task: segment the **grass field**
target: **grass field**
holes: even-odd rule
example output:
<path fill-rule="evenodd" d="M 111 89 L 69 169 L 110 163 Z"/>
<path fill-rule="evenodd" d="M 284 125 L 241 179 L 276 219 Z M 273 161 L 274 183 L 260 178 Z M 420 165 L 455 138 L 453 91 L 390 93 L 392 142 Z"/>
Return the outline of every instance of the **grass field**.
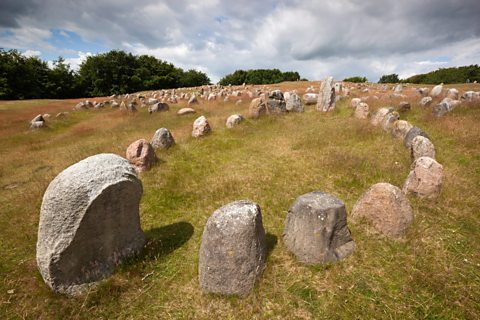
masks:
<path fill-rule="evenodd" d="M 41 100 L 0 102 L 0 319 L 346 319 L 480 319 L 480 104 L 464 104 L 442 118 L 434 118 L 429 110 L 421 109 L 413 90 L 407 98 L 412 104 L 412 111 L 400 116 L 428 133 L 437 150 L 437 159 L 446 169 L 441 196 L 435 201 L 410 198 L 416 219 L 403 240 L 395 241 L 376 234 L 362 221 L 349 220 L 349 227 L 357 246 L 356 253 L 339 263 L 313 267 L 301 265 L 284 247 L 281 236 L 287 211 L 297 196 L 317 190 L 331 193 L 344 201 L 349 215 L 356 200 L 375 182 L 388 182 L 401 187 L 408 174 L 411 163 L 410 155 L 401 142 L 365 121 L 353 119 L 348 99 L 338 102 L 336 111 L 326 114 L 316 112 L 313 106 L 307 106 L 305 113 L 263 117 L 257 120 L 247 120 L 232 130 L 225 128 L 225 118 L 234 113 L 247 114 L 249 98 L 237 107 L 234 102 L 200 102 L 196 114 L 179 117 L 175 112 L 187 103 L 172 104 L 169 112 L 149 115 L 144 108 L 134 115 L 126 115 L 116 110 L 71 111 L 78 100 Z M 144 254 L 121 265 L 113 276 L 83 297 L 70 298 L 52 293 L 44 283 L 36 267 L 35 252 L 40 205 L 44 191 L 52 179 L 65 168 L 91 155 L 108 152 L 124 156 L 127 145 L 140 138 L 150 139 L 159 127 L 169 128 L 178 144 L 174 148 L 156 153 L 160 160 L 151 171 L 141 174 L 144 190 L 140 211 L 142 227 L 149 239 Z M 244 299 L 201 294 L 198 283 L 198 253 L 204 225 L 215 209 L 232 201 L 248 198 L 258 203 L 262 210 L 269 251 L 265 272 L 252 293 Z M 28 131 L 28 123 L 36 114 L 48 112 L 54 115 L 62 110 L 71 112 L 64 120 L 49 120 L 47 130 Z M 199 139 L 190 138 L 191 124 L 198 115 L 206 115 L 213 129 L 212 134 Z M 313 83 L 301 82 L 269 86 L 289 90 L 298 88 L 300 92 Z M 372 109 L 400 101 L 381 98 L 367 101 Z M 455 85 L 460 90 L 472 89 L 479 91 L 480 85 Z"/>

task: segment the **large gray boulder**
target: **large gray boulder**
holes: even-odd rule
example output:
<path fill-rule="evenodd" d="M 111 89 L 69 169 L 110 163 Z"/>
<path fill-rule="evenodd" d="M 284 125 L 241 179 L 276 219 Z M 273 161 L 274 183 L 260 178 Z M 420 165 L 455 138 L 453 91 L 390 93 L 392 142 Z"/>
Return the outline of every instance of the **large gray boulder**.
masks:
<path fill-rule="evenodd" d="M 286 101 L 286 110 L 292 112 L 304 112 L 304 106 L 300 98 L 296 93 L 292 93 Z"/>
<path fill-rule="evenodd" d="M 347 217 L 345 205 L 341 200 L 329 194 L 317 191 L 305 194 L 297 198 L 289 210 L 285 222 L 285 227 L 283 235 L 283 240 L 286 246 L 297 258 L 301 262 L 307 264 L 318 264 L 338 261 L 350 255 L 355 249 L 355 244 L 351 237 L 350 232 L 347 226 Z"/>
<path fill-rule="evenodd" d="M 141 250 L 146 240 L 140 226 L 139 211 L 139 204 L 142 193 L 142 185 L 133 168 L 126 159 L 114 154 L 99 154 L 85 159 L 65 169 L 50 183 L 44 195 L 41 207 L 36 256 L 38 267 L 44 280 L 49 287 L 56 292 L 72 295 L 80 294 L 93 283 L 109 276 L 123 259 L 136 254 Z"/>
<path fill-rule="evenodd" d="M 271 92 L 270 91 L 267 102 L 267 108 L 269 113 L 276 114 L 282 113 L 287 111 L 286 107 L 286 103 L 283 94 L 280 90 L 275 90 Z"/>
<path fill-rule="evenodd" d="M 199 280 L 202 291 L 208 293 L 245 296 L 252 290 L 257 280 L 261 275 L 264 269 L 266 256 L 266 247 L 265 234 L 260 207 L 252 202 L 244 200 L 228 204 L 216 210 L 208 220 L 202 236 L 199 260 Z"/>
<path fill-rule="evenodd" d="M 164 128 L 161 128 L 157 130 L 152 138 L 151 142 L 150 142 L 153 148 L 163 149 L 167 149 L 171 147 L 171 146 L 175 144 L 175 141 L 171 133 L 168 129 Z"/>
<path fill-rule="evenodd" d="M 332 110 L 335 109 L 335 90 L 333 84 L 333 77 L 330 76 L 323 81 L 321 85 L 317 103 L 316 108 L 317 111 L 327 112 Z"/>

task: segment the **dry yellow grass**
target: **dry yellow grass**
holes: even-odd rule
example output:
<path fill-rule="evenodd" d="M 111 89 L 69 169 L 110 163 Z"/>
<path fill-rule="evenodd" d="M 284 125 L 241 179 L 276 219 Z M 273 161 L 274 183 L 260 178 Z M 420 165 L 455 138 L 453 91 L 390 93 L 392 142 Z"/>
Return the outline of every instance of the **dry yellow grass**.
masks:
<path fill-rule="evenodd" d="M 377 182 L 388 182 L 401 187 L 409 171 L 411 159 L 403 145 L 378 128 L 352 118 L 347 99 L 338 104 L 338 110 L 330 114 L 321 114 L 308 107 L 305 113 L 264 117 L 257 120 L 248 120 L 232 130 L 225 129 L 225 119 L 232 113 L 247 114 L 248 100 L 244 95 L 240 107 L 232 101 L 201 102 L 195 115 L 177 116 L 175 112 L 186 104 L 171 105 L 170 112 L 149 115 L 144 109 L 134 115 L 124 115 L 115 110 L 72 112 L 66 120 L 50 120 L 49 129 L 29 132 L 27 122 L 38 113 L 67 111 L 78 101 L 38 101 L 0 102 L 1 121 L 0 136 L 0 221 L 3 229 L 0 235 L 0 312 L 1 318 L 72 319 L 90 318 L 151 319 L 226 319 L 419 318 L 480 318 L 480 202 L 480 106 L 476 104 L 463 105 L 441 119 L 433 118 L 429 111 L 418 107 L 419 97 L 406 88 L 413 110 L 401 116 L 428 132 L 437 149 L 437 160 L 445 166 L 445 183 L 438 201 L 411 199 L 415 215 L 414 223 L 402 241 L 393 241 L 372 233 L 361 221 L 348 221 L 358 248 L 354 255 L 337 264 L 314 267 L 301 266 L 286 250 L 281 239 L 286 212 L 297 196 L 315 190 L 330 192 L 345 201 L 348 213 L 357 199 L 368 187 Z M 170 128 L 177 142 L 175 148 L 159 153 L 160 162 L 150 171 L 141 175 L 145 193 L 141 203 L 141 222 L 149 240 L 145 254 L 121 266 L 111 278 L 82 298 L 69 298 L 51 293 L 42 280 L 35 263 L 35 249 L 40 205 L 43 193 L 50 181 L 62 170 L 85 157 L 102 152 L 113 152 L 123 156 L 128 145 L 139 138 L 149 139 L 160 126 Z M 270 249 L 266 270 L 253 293 L 244 299 L 202 295 L 197 282 L 198 251 L 205 221 L 215 209 L 229 202 L 241 199 L 251 199 L 261 206 Z M 206 115 L 213 128 L 213 134 L 200 139 L 190 138 L 192 121 L 200 115 Z M 379 91 L 380 100 L 367 100 L 372 109 L 400 102 Z M 310 85 L 319 83 L 299 82 L 268 86 L 285 90 L 297 89 L 301 94 Z M 454 86 L 462 90 L 480 87 L 472 84 Z M 356 89 L 351 96 L 365 96 Z"/>

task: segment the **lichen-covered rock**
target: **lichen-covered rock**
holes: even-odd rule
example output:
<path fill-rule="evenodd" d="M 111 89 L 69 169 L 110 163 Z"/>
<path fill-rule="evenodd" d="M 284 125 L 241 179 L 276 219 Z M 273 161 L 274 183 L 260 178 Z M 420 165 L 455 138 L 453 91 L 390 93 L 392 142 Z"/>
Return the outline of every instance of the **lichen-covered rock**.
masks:
<path fill-rule="evenodd" d="M 401 101 L 399 104 L 398 109 L 397 107 L 398 112 L 403 113 L 401 112 L 406 112 L 411 110 L 411 106 L 409 102 L 405 101 Z"/>
<path fill-rule="evenodd" d="M 283 235 L 283 240 L 288 250 L 294 254 L 300 262 L 308 264 L 318 264 L 338 261 L 350 255 L 355 249 L 355 244 L 351 237 L 350 232 L 347 226 L 347 218 L 345 206 L 343 202 L 337 198 L 329 194 L 321 192 L 313 192 L 299 196 L 289 210 L 285 222 L 285 229 Z"/>
<path fill-rule="evenodd" d="M 282 113 L 287 111 L 286 107 L 286 103 L 283 94 L 280 90 L 275 90 L 271 92 L 270 93 L 268 97 L 267 104 L 267 106 L 268 112 L 272 114 L 277 114 Z"/>
<path fill-rule="evenodd" d="M 441 84 L 436 86 L 431 90 L 430 95 L 431 97 L 435 97 L 439 96 L 442 92 L 443 88 L 443 83 Z"/>
<path fill-rule="evenodd" d="M 353 98 L 350 102 L 350 107 L 354 108 L 358 107 L 356 106 L 358 105 L 363 101 L 359 98 Z"/>
<path fill-rule="evenodd" d="M 428 97 L 423 97 L 420 101 L 420 105 L 423 107 L 428 107 L 431 103 L 433 99 L 431 97 L 427 96 Z"/>
<path fill-rule="evenodd" d="M 205 116 L 200 116 L 195 120 L 193 124 L 192 137 L 196 138 L 205 135 L 210 132 L 211 132 L 211 128 L 209 123 Z"/>
<path fill-rule="evenodd" d="M 432 142 L 427 138 L 423 136 L 418 135 L 412 140 L 411 147 L 411 155 L 414 160 L 424 156 L 429 157 L 433 159 L 435 159 L 435 148 Z"/>
<path fill-rule="evenodd" d="M 267 112 L 267 107 L 264 99 L 260 97 L 252 100 L 249 107 L 249 115 L 250 117 L 255 119 L 262 115 L 266 114 Z"/>
<path fill-rule="evenodd" d="M 126 158 L 138 172 L 142 172 L 147 171 L 153 166 L 157 159 L 154 149 L 150 143 L 144 139 L 140 139 L 130 144 L 126 151 Z"/>
<path fill-rule="evenodd" d="M 286 101 L 286 110 L 292 112 L 304 112 L 304 106 L 300 98 L 296 93 L 292 93 Z"/>
<path fill-rule="evenodd" d="M 386 115 L 394 111 L 393 108 L 380 108 L 372 116 L 370 121 L 372 125 L 377 126 L 381 124 Z"/>
<path fill-rule="evenodd" d="M 406 135 L 413 126 L 408 122 L 404 120 L 398 120 L 393 123 L 391 130 L 391 133 L 393 137 L 400 140 L 404 140 Z"/>
<path fill-rule="evenodd" d="M 382 128 L 386 131 L 390 131 L 394 123 L 400 119 L 398 112 L 394 111 L 391 112 L 386 114 L 384 118 L 382 119 L 381 124 Z"/>
<path fill-rule="evenodd" d="M 85 159 L 65 169 L 52 181 L 45 192 L 41 206 L 36 258 L 38 267 L 45 282 L 53 291 L 73 295 L 81 294 L 92 283 L 108 277 L 114 270 L 115 266 L 124 259 L 137 253 L 143 248 L 145 237 L 140 226 L 139 211 L 139 204 L 142 193 L 142 185 L 133 168 L 124 158 L 113 154 L 100 154 Z"/>
<path fill-rule="evenodd" d="M 356 203 L 352 211 L 352 217 L 365 217 L 370 224 L 379 232 L 387 236 L 395 238 L 404 235 L 407 229 L 413 221 L 414 216 L 413 211 L 408 200 L 399 188 L 388 183 L 377 183 L 368 189 L 359 199 Z"/>
<path fill-rule="evenodd" d="M 199 280 L 202 291 L 206 293 L 214 293 L 226 295 L 234 295 L 245 296 L 252 290 L 256 282 L 260 277 L 264 269 L 266 254 L 265 232 L 263 227 L 260 207 L 252 202 L 244 200 L 228 204 L 216 210 L 208 220 L 202 236 L 199 259 Z"/>
<path fill-rule="evenodd" d="M 416 195 L 421 198 L 427 198 L 432 199 L 437 198 L 440 193 L 443 179 L 443 166 L 433 159 L 428 157 L 420 157 L 412 164 L 412 168 L 403 187 L 403 192 L 407 194 L 411 193 Z"/>
<path fill-rule="evenodd" d="M 169 105 L 166 103 L 161 102 L 157 102 L 149 106 L 148 110 L 150 114 L 151 113 L 167 111 L 169 110 Z M 154 100 L 156 100 L 155 98 Z"/>
<path fill-rule="evenodd" d="M 164 128 L 161 128 L 157 130 L 152 138 L 151 143 L 151 145 L 155 148 L 163 149 L 167 149 L 171 147 L 171 146 L 175 144 L 175 141 L 171 133 L 168 129 Z"/>
<path fill-rule="evenodd" d="M 404 144 L 407 149 L 409 149 L 411 148 L 411 144 L 414 138 L 419 135 L 424 137 L 429 138 L 427 134 L 421 129 L 417 127 L 413 126 L 408 132 L 405 137 L 404 140 Z"/>
<path fill-rule="evenodd" d="M 369 108 L 368 104 L 364 103 L 365 102 L 361 102 L 356 105 L 354 114 L 355 118 L 362 119 L 368 119 L 369 113 Z"/>
<path fill-rule="evenodd" d="M 307 105 L 312 105 L 317 103 L 318 99 L 318 94 L 311 93 L 307 93 L 303 95 L 303 100 L 306 106 Z"/>
<path fill-rule="evenodd" d="M 236 114 L 229 116 L 226 122 L 226 127 L 228 128 L 232 128 L 244 120 L 244 119 L 241 115 L 237 114 Z"/>
<path fill-rule="evenodd" d="M 333 86 L 333 77 L 330 76 L 323 81 L 320 88 L 316 109 L 318 111 L 327 112 L 332 110 L 335 109 L 335 101 L 336 103 L 335 94 L 335 90 Z"/>

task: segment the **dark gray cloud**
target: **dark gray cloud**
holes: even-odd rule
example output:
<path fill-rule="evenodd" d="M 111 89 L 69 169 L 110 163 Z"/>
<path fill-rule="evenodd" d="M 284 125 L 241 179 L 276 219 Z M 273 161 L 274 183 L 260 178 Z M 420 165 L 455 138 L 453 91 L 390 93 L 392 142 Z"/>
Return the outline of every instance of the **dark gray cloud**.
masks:
<path fill-rule="evenodd" d="M 406 75 L 448 65 L 478 63 L 480 52 L 480 0 L 384 0 L 380 1 L 350 0 L 322 1 L 309 0 L 259 1 L 182 0 L 174 1 L 142 0 L 28 0 L 24 1 L 0 0 L 0 45 L 40 51 L 53 50 L 46 41 L 52 29 L 62 29 L 75 32 L 88 41 L 103 42 L 106 47 L 124 49 L 137 53 L 148 53 L 188 68 L 200 68 L 210 74 L 214 79 L 240 68 L 276 67 L 286 70 L 300 70 L 304 76 L 317 79 L 330 74 L 339 77 L 357 74 L 367 76 L 373 80 L 384 72 L 395 72 Z M 5 30 L 14 36 L 6 36 Z"/>

